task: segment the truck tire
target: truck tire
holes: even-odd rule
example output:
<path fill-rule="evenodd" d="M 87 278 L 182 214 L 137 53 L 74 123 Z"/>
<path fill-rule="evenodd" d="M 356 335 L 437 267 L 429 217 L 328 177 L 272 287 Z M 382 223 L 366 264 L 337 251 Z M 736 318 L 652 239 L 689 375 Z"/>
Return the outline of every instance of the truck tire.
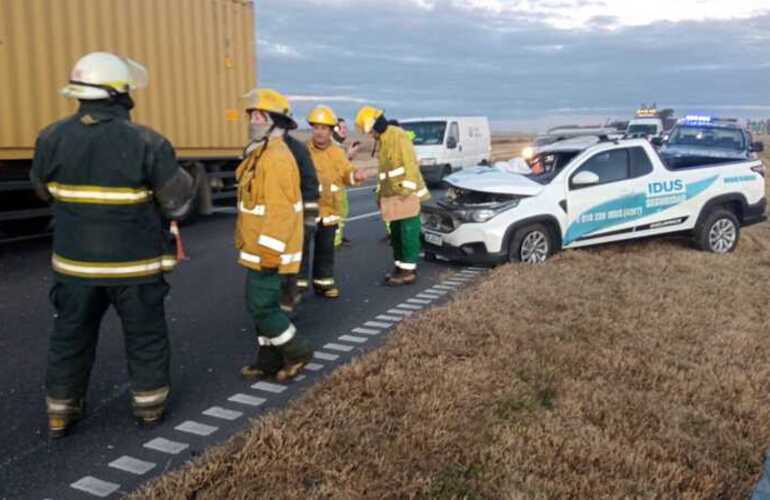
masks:
<path fill-rule="evenodd" d="M 527 225 L 516 230 L 510 241 L 508 253 L 508 258 L 509 262 L 521 262 L 533 264 L 544 263 L 554 252 L 554 239 L 550 230 L 547 226 L 537 223 L 535 224 Z"/>
<path fill-rule="evenodd" d="M 736 215 L 731 211 L 725 208 L 720 207 L 712 210 L 701 219 L 696 226 L 694 233 L 694 240 L 696 245 L 700 250 L 720 254 L 725 254 L 734 251 L 737 246 L 740 234 L 740 224 Z"/>

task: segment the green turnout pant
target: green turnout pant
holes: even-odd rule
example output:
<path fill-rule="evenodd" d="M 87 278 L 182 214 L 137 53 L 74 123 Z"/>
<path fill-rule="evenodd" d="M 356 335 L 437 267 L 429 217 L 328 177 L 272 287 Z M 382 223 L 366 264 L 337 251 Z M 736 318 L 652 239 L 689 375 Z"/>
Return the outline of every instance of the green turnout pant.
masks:
<path fill-rule="evenodd" d="M 406 270 L 416 270 L 416 268 L 421 248 L 420 238 L 421 230 L 421 220 L 419 216 L 390 222 L 391 242 L 396 267 Z"/>
<path fill-rule="evenodd" d="M 115 308 L 122 323 L 129 376 L 133 393 L 158 393 L 158 400 L 154 404 L 164 404 L 170 382 L 169 372 L 170 350 L 164 306 L 164 302 L 169 290 L 168 284 L 162 280 L 154 283 L 126 286 L 113 286 L 105 287 L 57 282 L 51 289 L 50 298 L 56 312 L 53 332 L 50 337 L 46 378 L 46 386 L 49 399 L 60 401 L 80 400 L 85 397 L 96 352 L 100 326 L 103 316 L 111 305 Z"/>
<path fill-rule="evenodd" d="M 341 195 L 340 214 L 340 220 L 337 226 L 337 231 L 334 242 L 334 246 L 341 246 L 344 234 L 345 221 L 349 215 L 349 203 L 348 194 L 347 190 L 343 190 Z"/>
<path fill-rule="evenodd" d="M 260 271 L 248 270 L 246 282 L 246 299 L 248 311 L 254 321 L 257 333 L 258 345 L 256 367 L 268 374 L 274 375 L 287 363 L 303 360 L 311 356 L 312 352 L 307 342 L 299 338 L 295 328 L 287 316 L 280 308 L 280 301 L 283 278 L 275 269 L 264 269 Z"/>

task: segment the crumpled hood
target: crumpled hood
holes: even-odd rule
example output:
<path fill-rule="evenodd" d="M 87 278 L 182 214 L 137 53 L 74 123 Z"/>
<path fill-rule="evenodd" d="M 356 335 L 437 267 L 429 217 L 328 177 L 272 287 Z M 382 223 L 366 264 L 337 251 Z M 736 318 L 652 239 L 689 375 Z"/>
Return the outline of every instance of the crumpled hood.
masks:
<path fill-rule="evenodd" d="M 444 179 L 450 185 L 463 189 L 490 193 L 519 195 L 524 196 L 533 196 L 544 190 L 542 185 L 529 179 L 523 175 L 502 171 L 496 168 L 479 166 L 465 169 Z"/>

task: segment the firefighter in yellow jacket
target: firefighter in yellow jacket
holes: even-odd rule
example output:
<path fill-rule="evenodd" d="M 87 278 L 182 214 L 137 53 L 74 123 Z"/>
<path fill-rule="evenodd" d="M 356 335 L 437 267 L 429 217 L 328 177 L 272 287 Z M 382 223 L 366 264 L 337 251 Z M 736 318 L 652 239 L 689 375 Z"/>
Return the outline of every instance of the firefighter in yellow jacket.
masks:
<path fill-rule="evenodd" d="M 298 166 L 283 139 L 284 131 L 298 127 L 291 115 L 290 103 L 283 95 L 271 89 L 255 89 L 247 100 L 246 109 L 259 144 L 235 171 L 238 182 L 238 217 L 236 231 L 236 246 L 239 253 L 239 263 L 247 269 L 246 297 L 248 309 L 255 322 L 258 340 L 256 362 L 243 368 L 240 374 L 249 379 L 276 377 L 279 381 L 295 377 L 310 360 L 312 352 L 306 341 L 298 337 L 298 331 L 280 307 L 281 287 L 284 275 L 298 273 L 302 258 L 303 230 L 303 210 Z"/>
<path fill-rule="evenodd" d="M 412 141 L 404 130 L 397 126 L 389 124 L 383 111 L 369 106 L 364 106 L 359 111 L 356 118 L 356 125 L 362 133 L 372 135 L 377 142 L 379 164 L 378 201 L 383 210 L 386 205 L 397 207 L 398 216 L 390 221 L 391 241 L 395 264 L 394 270 L 386 276 L 385 283 L 390 286 L 410 285 L 416 281 L 417 263 L 420 251 L 421 226 L 420 215 L 420 203 L 431 198 L 420 171 Z"/>
<path fill-rule="evenodd" d="M 332 143 L 332 132 L 339 121 L 333 110 L 327 106 L 318 106 L 312 110 L 307 119 L 313 130 L 312 137 L 307 144 L 318 176 L 320 193 L 318 227 L 315 234 L 315 251 L 313 257 L 313 285 L 317 293 L 327 298 L 337 298 L 339 293 L 334 276 L 335 244 L 335 233 L 343 217 L 345 186 L 352 186 L 367 179 L 364 171 L 356 169 L 348 159 L 345 150 Z M 302 276 L 307 275 L 308 262 L 303 262 Z"/>

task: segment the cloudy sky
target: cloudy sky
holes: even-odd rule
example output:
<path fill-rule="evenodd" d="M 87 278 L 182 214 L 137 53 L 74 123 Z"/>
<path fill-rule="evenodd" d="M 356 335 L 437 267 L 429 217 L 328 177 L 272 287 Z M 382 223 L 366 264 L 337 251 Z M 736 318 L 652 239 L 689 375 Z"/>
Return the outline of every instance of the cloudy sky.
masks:
<path fill-rule="evenodd" d="M 610 118 L 627 118 L 643 101 L 676 108 L 677 112 L 719 113 L 748 117 L 770 117 L 770 0 L 256 0 L 259 82 L 290 94 L 300 115 L 319 102 L 327 103 L 349 118 L 363 102 L 382 106 L 393 117 L 457 114 L 488 115 L 497 128 L 531 130 L 566 121 L 592 122 Z"/>

